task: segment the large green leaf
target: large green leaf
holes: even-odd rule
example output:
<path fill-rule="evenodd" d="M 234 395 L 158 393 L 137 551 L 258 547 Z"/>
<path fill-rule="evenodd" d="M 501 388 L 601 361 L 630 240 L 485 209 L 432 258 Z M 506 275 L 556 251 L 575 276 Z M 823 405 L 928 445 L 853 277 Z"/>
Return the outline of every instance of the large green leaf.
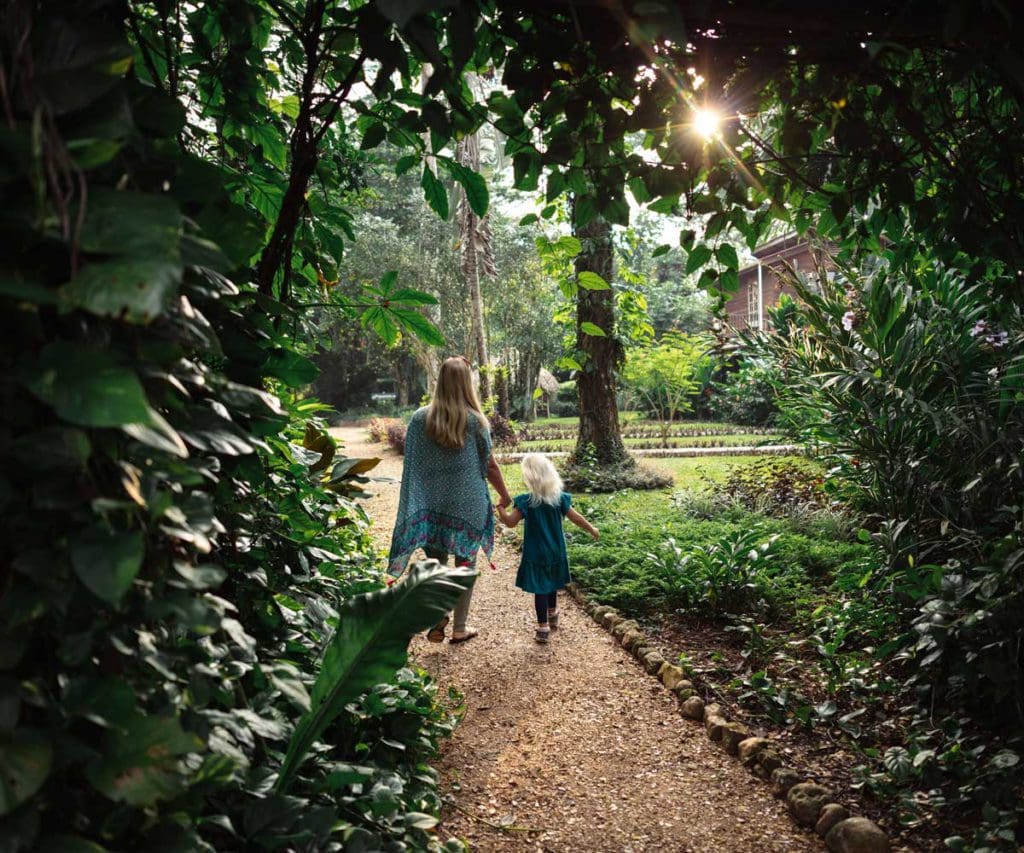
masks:
<path fill-rule="evenodd" d="M 200 739 L 193 734 L 185 732 L 176 718 L 170 717 L 146 716 L 139 714 L 120 728 L 108 732 L 103 742 L 102 754 L 90 764 L 87 770 L 88 779 L 95 788 L 112 800 L 125 802 L 135 806 L 149 806 L 160 800 L 172 798 L 181 792 L 186 784 L 178 757 L 199 750 L 202 746 Z"/>
<path fill-rule="evenodd" d="M 111 356 L 93 348 L 64 341 L 58 341 L 47 346 L 36 360 L 24 369 L 24 383 L 34 395 L 51 406 L 65 420 L 82 426 L 113 427 L 136 423 L 148 423 L 151 419 L 150 410 L 140 381 L 134 372 L 117 364 Z"/>
<path fill-rule="evenodd" d="M 587 290 L 609 290 L 610 286 L 607 281 L 597 273 L 590 271 L 583 271 L 579 273 L 577 280 L 580 286 Z"/>
<path fill-rule="evenodd" d="M 429 165 L 425 164 L 422 175 L 421 184 L 424 191 L 424 196 L 428 204 L 441 218 L 446 220 L 449 215 L 449 206 L 448 195 L 443 183 L 433 173 Z"/>
<path fill-rule="evenodd" d="M 301 387 L 309 384 L 314 381 L 319 373 L 317 366 L 310 360 L 292 350 L 284 349 L 277 349 L 269 354 L 264 368 L 268 374 L 281 380 L 291 387 Z"/>
<path fill-rule="evenodd" d="M 176 254 L 181 234 L 182 216 L 177 206 L 169 196 L 159 196 L 102 189 L 97 189 L 89 195 L 80 238 L 81 248 L 89 253 L 123 256 L 151 257 L 156 254 L 168 256 Z"/>
<path fill-rule="evenodd" d="M 408 643 L 414 635 L 430 627 L 452 608 L 460 595 L 474 583 L 476 572 L 469 569 L 449 569 L 431 560 L 415 564 L 405 580 L 386 589 L 352 598 L 339 611 L 339 626 L 327 649 L 318 675 L 311 692 L 311 710 L 300 721 L 291 739 L 277 782 L 277 791 L 285 790 L 315 741 L 348 704 L 373 686 L 391 680 L 395 672 L 406 663 Z"/>
<path fill-rule="evenodd" d="M 712 258 L 712 248 L 702 244 L 694 247 L 690 252 L 687 261 L 685 270 L 687 274 L 691 274 L 704 265 Z"/>
<path fill-rule="evenodd" d="M 0 815 L 6 814 L 31 797 L 42 785 L 49 774 L 53 757 L 52 746 L 40 733 L 28 730 L 17 730 L 9 737 L 0 742 Z"/>
<path fill-rule="evenodd" d="M 138 532 L 114 533 L 101 526 L 95 526 L 81 533 L 71 544 L 71 560 L 76 575 L 95 595 L 107 602 L 116 605 L 131 586 L 141 566 L 144 554 L 144 545 L 142 534 Z"/>
<path fill-rule="evenodd" d="M 381 307 L 370 307 L 361 316 L 361 322 L 364 327 L 371 329 L 389 346 L 397 342 L 400 333 L 398 325 L 388 309 Z"/>
<path fill-rule="evenodd" d="M 432 295 L 412 288 L 403 288 L 388 294 L 388 302 L 396 303 L 420 305 L 435 305 L 439 303 L 438 299 Z"/>
<path fill-rule="evenodd" d="M 134 257 L 89 264 L 69 283 L 59 290 L 59 303 L 63 311 L 82 309 L 101 316 L 117 317 L 134 323 L 148 323 L 162 314 L 169 300 L 181 282 L 183 268 L 180 256 L 170 257 Z"/>
<path fill-rule="evenodd" d="M 459 183 L 465 192 L 470 207 L 477 216 L 482 218 L 486 215 L 489 205 L 489 194 L 485 179 L 477 172 L 453 160 L 445 159 L 445 165 L 455 181 Z"/>
<path fill-rule="evenodd" d="M 735 248 L 730 244 L 721 244 L 715 251 L 715 256 L 719 262 L 723 264 L 727 269 L 734 270 L 738 270 L 739 266 L 738 256 Z"/>
<path fill-rule="evenodd" d="M 390 312 L 403 329 L 410 332 L 426 343 L 433 346 L 443 346 L 446 342 L 445 338 L 435 325 L 423 315 L 413 309 L 397 308 L 390 308 Z"/>

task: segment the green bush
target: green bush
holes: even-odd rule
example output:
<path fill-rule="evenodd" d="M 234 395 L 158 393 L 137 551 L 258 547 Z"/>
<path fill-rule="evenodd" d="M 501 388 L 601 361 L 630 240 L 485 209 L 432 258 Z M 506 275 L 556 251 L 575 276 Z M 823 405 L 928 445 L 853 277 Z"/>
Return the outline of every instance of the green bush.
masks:
<path fill-rule="evenodd" d="M 759 530 L 734 530 L 708 544 L 685 551 L 670 538 L 660 553 L 651 556 L 652 567 L 664 580 L 666 601 L 680 611 L 715 618 L 731 613 L 766 611 L 773 594 L 774 578 L 779 572 L 778 556 L 772 551 L 778 535 L 765 538 Z"/>
<path fill-rule="evenodd" d="M 778 411 L 776 387 L 783 375 L 774 360 L 762 358 L 749 358 L 743 360 L 736 370 L 725 375 L 725 379 L 711 384 L 709 403 L 711 413 L 714 418 L 744 425 L 765 426 L 773 424 Z"/>
<path fill-rule="evenodd" d="M 679 563 L 694 552 L 718 547 L 712 559 L 718 560 L 733 552 L 735 538 L 751 532 L 758 545 L 773 539 L 771 570 L 757 573 L 763 581 L 759 595 L 734 611 L 755 610 L 760 601 L 789 618 L 809 622 L 821 595 L 814 590 L 855 585 L 867 570 L 864 564 L 871 547 L 856 541 L 829 541 L 799 532 L 785 519 L 769 518 L 736 505 L 718 507 L 707 517 L 694 514 L 675 497 L 671 511 L 660 493 L 579 498 L 582 509 L 603 532 L 599 543 L 570 541 L 570 554 L 573 576 L 600 600 L 636 615 L 650 615 L 679 609 L 699 615 L 717 615 L 705 607 L 690 608 L 693 597 L 682 585 Z"/>
<path fill-rule="evenodd" d="M 362 510 L 351 500 L 371 462 L 334 458 L 335 446 L 316 419 L 324 407 L 301 394 L 315 377 L 306 312 L 249 282 L 250 264 L 270 226 L 243 183 L 256 172 L 270 180 L 258 148 L 242 144 L 230 166 L 205 160 L 186 147 L 195 117 L 173 96 L 136 76 L 142 66 L 125 39 L 126 8 L 110 3 L 63 4 L 47 15 L 24 3 L 6 20 L 4 78 L 12 86 L 3 138 L 5 214 L 0 287 L 0 510 L 0 769 L 0 837 L 5 850 L 187 850 L 328 849 L 358 835 L 367 849 L 440 847 L 428 830 L 438 806 L 432 780 L 421 768 L 452 721 L 435 705 L 433 688 L 421 674 L 406 673 L 392 686 L 356 691 L 356 714 L 320 711 L 318 674 L 332 638 L 366 624 L 347 608 L 383 585 Z M 183 23 L 210 28 L 190 46 L 203 53 L 213 38 L 244 85 L 257 22 L 199 5 Z M 281 763 L 310 705 L 327 734 L 282 792 Z M 393 630 L 376 668 L 350 668 L 338 682 L 352 688 L 369 674 L 388 680 L 402 662 L 408 634 Z M 257 75 L 267 70 L 257 50 Z"/>
<path fill-rule="evenodd" d="M 907 247 L 897 247 L 866 274 L 849 270 L 834 280 L 822 275 L 819 293 L 795 283 L 806 304 L 786 335 L 765 335 L 753 344 L 786 367 L 780 402 L 801 438 L 816 445 L 832 467 L 828 485 L 870 517 L 871 538 L 880 558 L 857 583 L 874 602 L 860 610 L 864 624 L 855 624 L 836 608 L 858 599 L 852 591 L 832 605 L 830 648 L 841 649 L 844 635 L 869 644 L 883 662 L 895 656 L 908 667 L 900 688 L 918 708 L 909 738 L 932 745 L 908 759 L 921 764 L 908 773 L 896 759 L 866 771 L 874 784 L 902 790 L 910 785 L 930 787 L 929 801 L 937 805 L 980 810 L 984 825 L 976 839 L 956 843 L 1001 848 L 1020 808 L 1010 793 L 1023 777 L 1016 760 L 993 770 L 984 743 L 1024 728 L 1024 613 L 1019 496 L 1024 489 L 1020 450 L 1024 437 L 1024 338 L 1019 310 L 991 297 L 1001 272 L 996 265 L 976 264 L 971 278 L 918 256 L 908 274 Z M 965 784 L 971 773 L 993 784 Z"/>

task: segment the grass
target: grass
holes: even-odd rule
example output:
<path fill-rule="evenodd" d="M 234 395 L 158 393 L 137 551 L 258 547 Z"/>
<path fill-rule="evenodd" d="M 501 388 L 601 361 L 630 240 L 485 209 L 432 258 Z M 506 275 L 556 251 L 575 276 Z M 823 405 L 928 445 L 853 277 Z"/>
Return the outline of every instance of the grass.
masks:
<path fill-rule="evenodd" d="M 705 477 L 712 479 L 722 479 L 734 466 L 747 464 L 761 458 L 756 456 L 736 456 L 731 457 L 685 458 L 652 458 L 643 460 L 643 464 L 674 477 L 675 485 L 672 489 L 662 490 L 653 494 L 660 495 L 666 505 L 672 490 L 700 485 Z M 509 490 L 513 495 L 523 491 L 523 484 L 519 462 L 501 466 Z M 614 497 L 629 503 L 634 498 L 646 504 L 651 493 L 641 492 L 626 492 Z"/>
<path fill-rule="evenodd" d="M 539 418 L 533 422 L 521 421 L 516 422 L 519 426 L 533 429 L 542 429 L 547 427 L 576 428 L 579 420 L 577 416 Z M 644 413 L 627 411 L 619 414 L 620 428 L 630 426 L 657 429 L 663 422 L 645 417 Z M 739 425 L 721 421 L 694 420 L 678 420 L 672 422 L 672 428 L 691 429 L 716 429 L 720 428 L 739 427 Z"/>
<path fill-rule="evenodd" d="M 692 437 L 669 437 L 670 446 L 685 447 L 748 446 L 756 446 L 780 443 L 782 436 L 770 435 L 732 434 L 724 433 L 712 436 Z M 541 440 L 519 441 L 517 449 L 525 451 L 542 446 L 547 449 L 566 450 L 572 449 L 575 445 L 575 439 L 554 439 L 550 440 Z M 628 448 L 638 445 L 650 446 L 658 443 L 658 439 L 653 437 L 645 438 L 627 438 L 623 441 Z"/>
<path fill-rule="evenodd" d="M 765 586 L 765 599 L 771 609 L 793 623 L 809 623 L 813 611 L 828 595 L 833 583 L 842 584 L 861 573 L 870 548 L 848 538 L 840 539 L 815 527 L 814 521 L 803 523 L 769 517 L 740 508 L 726 509 L 711 519 L 694 518 L 672 504 L 674 492 L 702 487 L 708 481 L 723 480 L 733 468 L 754 462 L 761 456 L 647 459 L 643 463 L 674 478 L 674 487 L 652 491 L 624 491 L 608 495 L 574 494 L 574 505 L 601 530 L 601 541 L 596 543 L 570 525 L 565 526 L 574 578 L 598 599 L 636 617 L 672 613 L 676 606 L 672 589 L 680 580 L 669 540 L 684 554 L 720 542 L 725 537 L 754 530 L 763 543 L 774 537 L 777 570 Z M 519 464 L 501 466 L 509 489 L 513 495 L 524 491 Z"/>

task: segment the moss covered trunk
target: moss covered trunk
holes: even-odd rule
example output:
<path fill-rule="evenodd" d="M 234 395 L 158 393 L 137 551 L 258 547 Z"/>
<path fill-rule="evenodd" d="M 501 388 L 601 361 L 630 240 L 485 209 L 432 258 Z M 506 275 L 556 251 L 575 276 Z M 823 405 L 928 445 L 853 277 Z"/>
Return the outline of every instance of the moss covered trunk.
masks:
<path fill-rule="evenodd" d="M 578 293 L 576 325 L 577 347 L 584 355 L 583 369 L 576 374 L 579 405 L 579 433 L 573 459 L 578 462 L 591 452 L 597 465 L 604 467 L 619 467 L 633 463 L 624 446 L 619 425 L 616 395 L 616 371 L 623 355 L 621 342 L 615 336 L 614 294 L 613 290 L 589 290 L 581 288 Z M 597 217 L 581 227 L 574 224 L 574 233 L 581 242 L 582 250 L 574 262 L 577 274 L 587 271 L 594 272 L 610 284 L 613 274 L 613 253 L 611 224 L 602 218 Z M 587 334 L 582 330 L 586 323 L 592 323 L 605 332 L 604 336 Z"/>

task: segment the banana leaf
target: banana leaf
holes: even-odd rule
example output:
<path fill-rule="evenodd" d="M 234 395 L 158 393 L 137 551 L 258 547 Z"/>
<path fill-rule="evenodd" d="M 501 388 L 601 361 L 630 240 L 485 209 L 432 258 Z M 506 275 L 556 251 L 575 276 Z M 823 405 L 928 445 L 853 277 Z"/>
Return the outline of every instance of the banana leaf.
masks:
<path fill-rule="evenodd" d="M 275 788 L 281 793 L 288 787 L 315 741 L 348 704 L 377 684 L 389 681 L 406 661 L 409 642 L 414 635 L 429 628 L 451 609 L 462 592 L 472 586 L 477 573 L 469 568 L 453 569 L 440 565 L 436 559 L 415 563 L 406 580 L 385 589 L 354 597 L 340 608 L 338 629 L 325 652 L 320 671 L 312 688 L 310 709 L 300 720 L 291 738 Z"/>

